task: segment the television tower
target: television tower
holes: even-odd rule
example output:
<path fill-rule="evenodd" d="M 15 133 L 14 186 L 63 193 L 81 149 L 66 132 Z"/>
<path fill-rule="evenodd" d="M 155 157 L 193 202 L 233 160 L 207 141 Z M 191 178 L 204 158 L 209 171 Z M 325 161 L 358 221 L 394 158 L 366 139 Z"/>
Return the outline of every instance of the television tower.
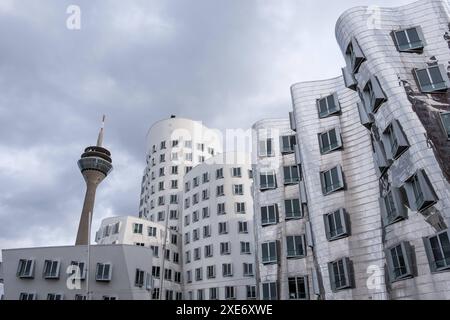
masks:
<path fill-rule="evenodd" d="M 92 221 L 92 215 L 94 206 L 96 190 L 99 184 L 106 178 L 113 168 L 112 164 L 111 153 L 106 149 L 102 147 L 103 143 L 105 116 L 103 116 L 102 125 L 98 136 L 97 145 L 86 148 L 79 161 L 78 162 L 78 166 L 85 180 L 87 187 L 81 216 L 76 241 L 76 245 L 88 245 L 89 234 Z"/>

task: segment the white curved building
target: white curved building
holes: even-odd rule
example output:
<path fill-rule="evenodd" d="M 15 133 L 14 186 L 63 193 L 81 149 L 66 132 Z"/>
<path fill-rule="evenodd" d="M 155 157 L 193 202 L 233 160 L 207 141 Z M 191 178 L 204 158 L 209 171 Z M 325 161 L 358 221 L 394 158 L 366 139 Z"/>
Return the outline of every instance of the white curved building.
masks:
<path fill-rule="evenodd" d="M 181 247 L 181 236 L 176 230 L 166 229 L 163 225 L 144 219 L 129 216 L 105 218 L 96 234 L 96 242 L 100 245 L 134 245 L 152 249 L 153 255 L 151 266 L 152 270 L 151 274 L 152 278 L 152 289 L 151 300 L 181 300 L 183 296 L 182 283 L 182 265 L 180 249 Z"/>
<path fill-rule="evenodd" d="M 227 153 L 218 155 L 195 167 L 184 177 L 183 212 L 183 243 L 184 291 L 188 300 L 196 300 L 237 299 L 241 300 L 256 299 L 256 293 L 253 217 L 252 180 L 250 155 L 239 153 Z"/>
<path fill-rule="evenodd" d="M 169 228 L 180 230 L 179 218 L 181 214 L 181 204 L 183 176 L 194 167 L 214 155 L 222 152 L 222 142 L 220 133 L 206 127 L 199 121 L 173 117 L 155 123 L 150 129 L 147 135 L 147 162 L 142 181 L 139 216 L 165 225 Z"/>
<path fill-rule="evenodd" d="M 387 268 L 386 276 L 389 282 L 388 291 L 389 299 L 448 299 L 450 295 L 450 231 L 450 139 L 449 71 L 450 57 L 450 11 L 448 2 L 441 0 L 423 0 L 397 8 L 380 8 L 376 14 L 376 20 L 370 19 L 371 11 L 364 7 L 353 8 L 344 13 L 337 22 L 336 37 L 347 62 L 344 72 L 348 87 L 358 92 L 361 98 L 359 106 L 362 122 L 370 131 L 373 140 L 374 154 L 379 180 L 378 195 L 380 199 L 383 237 Z"/>

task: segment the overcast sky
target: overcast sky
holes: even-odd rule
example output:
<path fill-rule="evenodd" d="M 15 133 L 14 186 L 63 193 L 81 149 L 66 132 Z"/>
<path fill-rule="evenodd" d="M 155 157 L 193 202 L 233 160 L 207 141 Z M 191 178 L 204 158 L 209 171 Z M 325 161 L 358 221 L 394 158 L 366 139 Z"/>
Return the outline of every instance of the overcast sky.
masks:
<path fill-rule="evenodd" d="M 343 11 L 357 5 L 399 5 L 411 2 L 400 0 L 186 0 L 168 1 L 130 0 L 126 1 L 0 0 L 0 249 L 35 246 L 70 245 L 74 243 L 85 190 L 84 182 L 76 164 L 84 147 L 95 143 L 101 115 L 107 114 L 105 143 L 112 153 L 115 170 L 99 189 L 95 208 L 93 229 L 97 229 L 101 219 L 114 215 L 137 215 L 142 171 L 145 164 L 145 136 L 150 124 L 173 114 L 203 121 L 205 125 L 215 128 L 248 128 L 259 119 L 271 117 L 285 117 L 291 108 L 290 85 L 297 82 L 338 76 L 343 62 L 334 34 L 335 21 Z M 68 30 L 66 9 L 71 3 L 81 7 L 81 30 Z"/>

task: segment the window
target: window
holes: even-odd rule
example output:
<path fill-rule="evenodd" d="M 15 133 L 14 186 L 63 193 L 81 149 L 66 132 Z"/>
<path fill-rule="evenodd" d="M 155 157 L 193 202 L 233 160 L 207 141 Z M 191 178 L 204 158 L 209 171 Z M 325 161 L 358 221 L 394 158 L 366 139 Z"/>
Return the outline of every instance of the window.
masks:
<path fill-rule="evenodd" d="M 446 113 L 440 113 L 440 115 L 442 123 L 444 129 L 448 139 L 450 140 L 450 112 Z"/>
<path fill-rule="evenodd" d="M 434 205 L 438 200 L 438 199 L 424 170 L 418 170 L 414 175 L 405 182 L 404 186 L 407 196 L 410 209 L 412 210 L 421 212 Z"/>
<path fill-rule="evenodd" d="M 432 93 L 438 91 L 446 91 L 449 87 L 449 80 L 446 71 L 446 67 L 443 65 L 437 65 L 419 69 L 415 69 L 415 73 L 419 84 L 420 90 L 424 93 Z"/>
<path fill-rule="evenodd" d="M 179 262 L 179 253 L 173 252 L 173 262 L 178 264 Z"/>
<path fill-rule="evenodd" d="M 383 134 L 384 140 L 384 145 L 391 147 L 387 148 L 388 153 L 388 157 L 393 160 L 397 159 L 409 148 L 409 144 L 405 135 L 398 121 L 394 120 L 386 129 Z"/>
<path fill-rule="evenodd" d="M 178 175 L 178 166 L 172 166 L 171 169 L 171 174 L 174 175 Z"/>
<path fill-rule="evenodd" d="M 299 173 L 298 166 L 296 165 L 294 166 L 286 166 L 283 168 L 284 176 L 284 183 L 285 185 L 296 184 L 299 182 Z"/>
<path fill-rule="evenodd" d="M 34 278 L 35 261 L 33 260 L 20 259 L 19 261 L 17 273 L 17 277 L 22 278 Z"/>
<path fill-rule="evenodd" d="M 158 211 L 158 221 L 164 221 L 165 219 L 165 213 L 164 211 L 160 211 L 159 213 Z"/>
<path fill-rule="evenodd" d="M 165 293 L 166 293 L 165 298 L 165 300 L 173 300 L 173 290 L 166 290 Z"/>
<path fill-rule="evenodd" d="M 187 214 L 184 218 L 185 222 L 184 220 L 185 224 L 185 226 L 188 226 L 190 223 L 190 216 L 188 215 Z"/>
<path fill-rule="evenodd" d="M 138 269 L 136 269 L 135 278 L 135 286 L 141 288 L 144 286 L 145 272 L 145 271 Z"/>
<path fill-rule="evenodd" d="M 96 274 L 96 281 L 110 281 L 112 277 L 112 268 L 111 264 L 97 263 Z"/>
<path fill-rule="evenodd" d="M 372 77 L 367 83 L 363 91 L 363 100 L 367 110 L 371 113 L 376 113 L 382 104 L 387 101 L 386 96 L 382 89 L 377 77 Z"/>
<path fill-rule="evenodd" d="M 120 222 L 118 222 L 113 225 L 113 229 L 112 233 L 114 234 L 118 234 L 120 229 Z"/>
<path fill-rule="evenodd" d="M 278 223 L 278 206 L 279 205 L 275 204 L 269 206 L 261 207 L 261 222 L 262 226 L 273 225 Z"/>
<path fill-rule="evenodd" d="M 333 292 L 337 292 L 337 291 L 351 288 L 353 285 L 353 279 L 351 269 L 351 262 L 349 258 L 344 258 L 328 263 L 328 266 L 330 281 L 331 288 Z"/>
<path fill-rule="evenodd" d="M 160 196 L 159 198 L 158 196 L 158 206 L 163 206 L 165 204 L 165 200 L 164 196 Z"/>
<path fill-rule="evenodd" d="M 215 266 L 213 265 L 209 266 L 207 266 L 207 277 L 208 279 L 212 279 L 216 277 L 215 268 Z"/>
<path fill-rule="evenodd" d="M 153 252 L 153 256 L 155 257 L 159 257 L 159 247 L 157 246 L 150 246 L 150 247 Z"/>
<path fill-rule="evenodd" d="M 284 154 L 292 153 L 296 150 L 294 148 L 296 144 L 296 139 L 295 135 L 291 135 L 289 136 L 282 136 L 281 139 L 281 153 Z"/>
<path fill-rule="evenodd" d="M 212 300 L 217 300 L 218 298 L 218 292 L 217 288 L 209 288 L 209 299 Z"/>
<path fill-rule="evenodd" d="M 205 225 L 207 226 L 203 226 L 203 238 L 207 238 L 211 237 L 211 226 L 209 225 Z"/>
<path fill-rule="evenodd" d="M 199 194 L 197 193 L 192 196 L 192 201 L 193 205 L 198 204 L 199 202 Z"/>
<path fill-rule="evenodd" d="M 424 38 L 420 27 L 413 27 L 415 28 L 403 29 L 405 30 L 394 31 L 394 37 L 397 47 L 400 52 L 415 52 L 423 50 L 424 46 Z"/>
<path fill-rule="evenodd" d="M 196 229 L 194 229 L 193 232 L 193 241 L 197 241 L 200 240 L 200 229 L 198 228 Z"/>
<path fill-rule="evenodd" d="M 347 48 L 345 56 L 346 60 L 348 66 L 352 72 L 354 74 L 358 73 L 359 69 L 362 64 L 366 59 L 356 39 L 354 37 L 351 42 Z"/>
<path fill-rule="evenodd" d="M 277 251 L 277 243 L 276 241 L 272 241 L 270 242 L 262 243 L 262 263 L 265 264 L 274 264 L 278 262 Z"/>
<path fill-rule="evenodd" d="M 202 268 L 196 268 L 195 271 L 195 275 L 196 281 L 201 281 L 203 278 L 203 272 Z"/>
<path fill-rule="evenodd" d="M 117 297 L 115 296 L 106 296 L 106 295 L 101 298 L 105 301 L 112 301 L 117 300 Z"/>
<path fill-rule="evenodd" d="M 36 300 L 37 295 L 34 293 L 20 293 L 19 300 L 23 301 L 30 300 Z"/>
<path fill-rule="evenodd" d="M 175 272 L 174 275 L 174 282 L 177 283 L 181 283 L 181 272 Z"/>
<path fill-rule="evenodd" d="M 160 145 L 160 149 L 162 150 L 166 149 L 166 141 L 161 141 Z"/>
<path fill-rule="evenodd" d="M 223 242 L 221 243 L 220 244 L 220 251 L 221 255 L 227 255 L 231 254 L 230 245 L 230 243 L 228 242 Z"/>
<path fill-rule="evenodd" d="M 209 213 L 209 209 L 208 207 L 204 207 L 203 209 L 202 207 L 202 217 L 203 219 L 208 218 L 209 218 L 210 214 Z"/>
<path fill-rule="evenodd" d="M 252 286 L 248 285 L 246 287 L 246 294 L 247 300 L 255 300 L 257 298 L 256 293 L 256 286 Z"/>
<path fill-rule="evenodd" d="M 252 277 L 254 276 L 253 265 L 252 263 L 243 263 L 243 273 L 244 277 Z"/>
<path fill-rule="evenodd" d="M 209 182 L 210 181 L 209 177 L 209 173 L 207 172 L 205 173 L 203 173 L 202 178 L 202 182 L 205 183 Z"/>
<path fill-rule="evenodd" d="M 184 236 L 185 238 L 185 244 L 189 244 L 190 242 L 190 233 L 188 232 L 186 232 Z"/>
<path fill-rule="evenodd" d="M 317 100 L 317 106 L 319 114 L 319 118 L 325 118 L 339 113 L 340 111 L 340 105 L 336 94 L 333 94 L 326 97 Z"/>
<path fill-rule="evenodd" d="M 413 251 L 411 245 L 407 242 L 403 242 L 399 244 L 392 247 L 387 250 L 386 255 L 390 281 L 393 282 L 413 277 Z"/>
<path fill-rule="evenodd" d="M 173 209 L 169 211 L 169 214 L 170 220 L 177 220 L 178 218 L 178 210 L 173 210 Z"/>
<path fill-rule="evenodd" d="M 272 157 L 274 156 L 273 145 L 273 140 L 272 138 L 268 138 L 259 141 L 259 156 L 262 157 Z"/>
<path fill-rule="evenodd" d="M 177 245 L 178 241 L 178 237 L 177 234 L 171 234 L 171 244 Z"/>
<path fill-rule="evenodd" d="M 220 215 L 225 215 L 226 213 L 225 207 L 225 203 L 219 203 L 217 206 L 217 214 Z"/>
<path fill-rule="evenodd" d="M 195 177 L 193 180 L 193 186 L 194 188 L 199 186 L 200 182 L 200 178 L 199 177 Z"/>
<path fill-rule="evenodd" d="M 56 300 L 62 300 L 62 294 L 53 293 L 49 293 L 47 296 L 47 300 L 55 301 Z"/>
<path fill-rule="evenodd" d="M 159 169 L 159 177 L 161 177 L 165 176 L 165 170 L 164 169 L 166 168 L 163 167 Z"/>
<path fill-rule="evenodd" d="M 450 228 L 437 234 L 423 239 L 429 263 L 431 272 L 438 272 L 448 270 L 450 270 Z"/>
<path fill-rule="evenodd" d="M 186 182 L 185 185 L 185 191 L 186 193 L 190 191 L 190 182 Z"/>
<path fill-rule="evenodd" d="M 55 260 L 54 261 L 50 260 L 45 260 L 44 265 L 44 270 L 43 275 L 45 279 L 59 279 L 60 269 L 60 262 Z"/>
<path fill-rule="evenodd" d="M 325 230 L 328 241 L 332 241 L 344 238 L 350 236 L 350 220 L 347 212 L 343 208 L 328 214 L 324 215 Z"/>
<path fill-rule="evenodd" d="M 390 225 L 399 221 L 403 220 L 407 218 L 407 212 L 406 208 L 403 203 L 401 193 L 398 188 L 392 187 L 380 200 L 380 205 L 383 222 L 384 226 Z"/>
<path fill-rule="evenodd" d="M 209 153 L 207 154 L 214 155 L 215 153 L 214 148 L 208 147 L 207 152 Z"/>
<path fill-rule="evenodd" d="M 160 298 L 160 288 L 154 288 L 152 292 L 152 300 L 159 300 Z"/>
<path fill-rule="evenodd" d="M 292 277 L 288 278 L 289 299 L 294 300 L 309 300 L 308 280 L 307 276 L 302 276 L 304 277 Z"/>
<path fill-rule="evenodd" d="M 251 242 L 240 242 L 241 254 L 251 254 L 250 243 Z"/>
<path fill-rule="evenodd" d="M 245 214 L 246 212 L 246 207 L 244 202 L 240 203 L 235 203 L 235 210 L 237 214 Z"/>
<path fill-rule="evenodd" d="M 210 245 L 206 245 L 204 249 L 205 258 L 208 258 L 213 257 L 213 246 L 211 243 Z"/>
<path fill-rule="evenodd" d="M 285 200 L 285 210 L 286 220 L 297 219 L 303 218 L 302 217 L 302 212 L 299 199 L 287 199 L 289 200 Z"/>
<path fill-rule="evenodd" d="M 232 168 L 232 177 L 238 177 L 238 178 L 242 177 L 242 172 L 240 171 L 242 171 L 240 167 L 235 167 L 237 168 Z"/>
<path fill-rule="evenodd" d="M 178 189 L 178 180 L 171 180 L 171 189 Z"/>
<path fill-rule="evenodd" d="M 216 179 L 223 179 L 224 177 L 223 172 L 223 168 L 219 168 L 221 169 L 217 169 L 216 172 Z"/>
<path fill-rule="evenodd" d="M 228 234 L 228 223 L 226 222 L 219 222 L 218 226 L 219 234 L 219 235 Z"/>
<path fill-rule="evenodd" d="M 238 224 L 238 232 L 240 233 L 244 233 L 244 234 L 248 233 L 248 225 L 247 221 L 239 221 Z"/>
<path fill-rule="evenodd" d="M 225 299 L 228 300 L 236 299 L 235 287 L 233 286 L 225 286 Z"/>
<path fill-rule="evenodd" d="M 306 253 L 305 236 L 303 235 L 299 236 L 288 236 L 286 237 L 287 249 L 287 258 L 301 258 L 306 256 Z"/>
<path fill-rule="evenodd" d="M 185 209 L 188 209 L 190 206 L 190 198 L 185 198 L 185 202 L 184 205 Z"/>
<path fill-rule="evenodd" d="M 275 282 L 267 282 L 262 284 L 263 294 L 263 300 L 276 300 L 278 299 L 277 292 L 277 283 Z"/>
<path fill-rule="evenodd" d="M 224 190 L 224 186 L 222 185 L 218 186 L 217 185 L 216 192 L 216 196 L 218 197 L 223 196 L 225 195 Z"/>
<path fill-rule="evenodd" d="M 172 140 L 172 148 L 177 147 L 178 147 L 179 143 L 179 141 L 177 140 Z"/>
<path fill-rule="evenodd" d="M 143 247 L 146 245 L 143 243 L 135 242 L 134 245 Z"/>
<path fill-rule="evenodd" d="M 165 161 L 165 154 L 161 154 L 160 157 L 160 163 L 166 162 Z"/>
<path fill-rule="evenodd" d="M 244 193 L 243 189 L 243 185 L 241 184 L 236 184 L 234 185 L 233 186 L 233 194 L 236 195 L 243 195 Z"/>
<path fill-rule="evenodd" d="M 164 279 L 170 281 L 172 281 L 172 270 L 170 269 L 165 269 L 164 274 Z"/>
<path fill-rule="evenodd" d="M 340 132 L 337 128 L 333 129 L 323 133 L 319 134 L 319 142 L 321 154 L 326 154 L 338 149 L 342 148 L 342 142 Z"/>
<path fill-rule="evenodd" d="M 327 171 L 321 172 L 320 174 L 322 189 L 324 195 L 328 195 L 332 193 L 340 190 L 344 188 L 344 181 L 341 166 L 337 166 Z"/>
<path fill-rule="evenodd" d="M 190 270 L 189 269 L 186 273 L 186 282 L 188 283 L 192 283 L 192 271 Z"/>
<path fill-rule="evenodd" d="M 232 264 L 230 263 L 226 263 L 222 264 L 222 273 L 223 277 L 232 277 L 233 275 Z"/>
<path fill-rule="evenodd" d="M 263 191 L 271 189 L 276 189 L 277 187 L 276 180 L 276 176 L 275 171 L 272 171 L 268 172 L 260 173 L 260 190 Z"/>
<path fill-rule="evenodd" d="M 186 259 L 185 258 L 186 262 L 186 263 L 190 263 L 191 261 L 191 253 L 190 251 L 186 251 L 185 253 Z"/>
<path fill-rule="evenodd" d="M 72 270 L 71 275 L 75 274 L 78 276 L 75 278 L 82 280 L 84 280 L 86 275 L 85 264 L 84 262 L 76 261 L 71 261 Z"/>
<path fill-rule="evenodd" d="M 201 248 L 195 248 L 194 251 L 194 261 L 197 261 L 201 259 Z"/>
<path fill-rule="evenodd" d="M 191 153 L 186 153 L 185 156 L 185 160 L 188 161 L 193 161 L 193 154 Z"/>
<path fill-rule="evenodd" d="M 198 289 L 197 292 L 197 300 L 204 300 L 204 289 Z"/>
<path fill-rule="evenodd" d="M 142 234 L 143 230 L 143 224 L 139 224 L 135 223 L 133 225 L 133 233 L 136 234 Z"/>
<path fill-rule="evenodd" d="M 193 167 L 191 166 L 186 166 L 185 169 L 185 174 L 189 173 L 191 171 Z"/>

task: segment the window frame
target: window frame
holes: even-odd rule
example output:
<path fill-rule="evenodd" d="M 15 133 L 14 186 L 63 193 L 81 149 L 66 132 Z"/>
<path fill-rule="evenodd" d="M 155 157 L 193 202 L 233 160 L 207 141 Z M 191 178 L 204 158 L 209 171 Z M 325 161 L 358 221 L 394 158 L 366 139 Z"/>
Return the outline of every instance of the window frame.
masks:
<path fill-rule="evenodd" d="M 447 91 L 450 87 L 450 83 L 445 66 L 441 64 L 430 66 L 426 66 L 419 68 L 414 68 L 413 71 L 415 77 L 417 81 L 418 87 L 422 93 L 430 93 L 443 92 Z M 430 69 L 437 68 L 443 81 L 438 83 L 434 83 L 431 74 Z M 419 76 L 419 72 L 426 70 L 428 81 L 431 83 L 428 85 L 422 84 L 421 80 Z"/>
<path fill-rule="evenodd" d="M 338 96 L 336 92 L 330 94 L 317 99 L 316 101 L 316 105 L 319 118 L 319 119 L 323 119 L 340 114 L 341 112 L 341 107 Z M 321 109 L 322 103 L 323 102 L 325 102 L 326 112 L 321 112 L 322 108 Z M 331 101 L 333 101 L 334 107 L 334 109 L 330 109 L 330 105 Z"/>
<path fill-rule="evenodd" d="M 326 196 L 331 194 L 345 189 L 345 182 L 343 173 L 341 165 L 337 165 L 327 170 L 323 171 L 320 172 L 320 178 L 322 189 L 323 195 Z M 338 181 L 337 183 L 333 183 L 328 189 L 325 183 L 326 181 L 326 176 L 329 172 L 330 176 L 330 180 L 333 180 L 332 172 L 333 170 L 337 170 L 337 175 Z"/>
<path fill-rule="evenodd" d="M 447 240 L 450 244 L 450 229 L 446 229 L 439 232 L 433 235 L 429 236 L 423 238 L 424 245 L 428 260 L 431 273 L 435 273 L 448 272 L 450 271 L 450 253 L 446 253 L 442 244 L 441 236 L 445 234 L 447 235 Z M 445 265 L 441 267 L 438 266 L 436 261 L 437 261 L 433 247 L 431 243 L 431 239 L 436 238 L 439 246 L 437 249 L 439 249 L 439 253 L 442 255 L 442 259 L 438 260 L 440 261 L 444 260 Z M 448 258 L 445 254 L 449 254 Z"/>
<path fill-rule="evenodd" d="M 418 53 L 423 52 L 423 50 L 426 44 L 422 29 L 420 26 L 413 26 L 415 27 L 401 28 L 403 29 L 393 30 L 393 35 L 395 44 L 399 52 L 412 53 Z M 413 47 L 414 42 L 411 42 L 410 38 L 410 34 L 407 32 L 414 29 L 415 30 L 419 39 L 418 45 L 414 46 Z M 398 34 L 403 32 L 409 44 L 405 45 L 401 45 L 399 39 Z"/>
<path fill-rule="evenodd" d="M 328 241 L 331 242 L 339 240 L 344 238 L 348 238 L 351 234 L 350 217 L 348 213 L 343 207 L 332 212 L 330 212 L 324 215 L 323 216 L 325 228 L 325 233 Z M 333 234 L 330 223 L 330 217 L 333 217 L 333 222 L 336 228 L 335 229 L 336 234 Z M 340 228 L 337 228 L 337 221 L 336 216 L 339 215 Z M 338 232 L 341 228 L 342 232 Z"/>
<path fill-rule="evenodd" d="M 324 155 L 329 154 L 335 151 L 342 149 L 343 145 L 341 133 L 339 128 L 337 127 L 336 127 L 331 129 L 324 132 L 318 134 L 318 138 L 320 150 L 321 155 Z M 333 130 L 336 138 L 336 144 L 334 147 L 331 143 L 331 140 L 330 135 Z M 326 136 L 329 144 L 328 149 L 325 149 L 325 147 L 323 143 L 323 137 Z"/>

